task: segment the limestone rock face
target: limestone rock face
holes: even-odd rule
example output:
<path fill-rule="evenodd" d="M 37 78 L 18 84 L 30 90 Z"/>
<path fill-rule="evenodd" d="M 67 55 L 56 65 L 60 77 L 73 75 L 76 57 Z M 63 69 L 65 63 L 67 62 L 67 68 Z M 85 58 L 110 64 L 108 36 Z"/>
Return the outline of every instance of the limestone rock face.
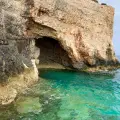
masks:
<path fill-rule="evenodd" d="M 100 65 L 115 64 L 117 63 L 117 61 L 114 53 L 112 41 L 113 31 L 113 24 L 114 10 L 112 7 L 108 6 L 103 6 L 99 4 L 96 2 L 89 0 L 77 0 L 73 1 L 69 0 L 33 0 L 32 4 L 30 6 L 30 20 L 28 17 L 28 28 L 26 32 L 28 37 L 29 36 L 35 36 L 33 37 L 45 36 L 53 38 L 59 41 L 59 42 L 65 51 L 66 50 L 72 62 L 73 67 L 78 69 L 82 68 L 87 65 L 88 66 Z"/>
<path fill-rule="evenodd" d="M 32 44 L 32 40 L 28 39 L 27 40 L 24 36 L 26 27 L 26 19 L 23 17 L 27 7 L 25 7 L 25 1 L 13 0 L 0 0 L 0 105 L 6 105 L 11 103 L 16 97 L 18 93 L 23 91 L 29 87 L 32 83 L 38 80 L 38 72 L 33 59 L 35 58 L 31 56 L 33 52 L 32 46 L 34 47 Z"/>
<path fill-rule="evenodd" d="M 97 0 L 73 0 L 75 1 L 67 0 L 12 0 L 0 0 L 0 17 L 1 21 L 0 26 L 0 34 L 1 44 L 5 44 L 7 39 L 8 41 L 13 40 L 17 40 L 18 48 L 22 55 L 26 54 L 26 49 L 28 52 L 28 45 L 29 47 L 29 54 L 25 55 L 28 59 L 31 55 L 33 59 L 35 54 L 34 47 L 31 49 L 30 44 L 26 44 L 25 40 L 26 41 L 32 41 L 36 38 L 44 37 L 48 37 L 56 39 L 67 53 L 72 62 L 72 66 L 75 68 L 80 69 L 86 66 L 102 65 L 116 64 L 117 60 L 115 56 L 112 43 L 113 29 L 113 23 L 114 11 L 113 7 L 100 5 Z M 27 48 L 23 46 L 27 46 Z"/>

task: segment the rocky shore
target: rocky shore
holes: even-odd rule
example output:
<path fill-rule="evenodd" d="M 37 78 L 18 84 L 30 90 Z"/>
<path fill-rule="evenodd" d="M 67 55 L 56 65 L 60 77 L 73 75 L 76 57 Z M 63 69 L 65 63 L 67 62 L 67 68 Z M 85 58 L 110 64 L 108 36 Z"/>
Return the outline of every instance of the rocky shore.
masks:
<path fill-rule="evenodd" d="M 73 1 L 69 0 L 24 0 L 0 0 L 0 105 L 4 105 L 9 104 L 13 101 L 19 93 L 27 89 L 31 85 L 38 80 L 38 71 L 36 65 L 40 63 L 44 66 L 44 64 L 48 63 L 51 65 L 56 63 L 61 65 L 72 69 L 81 70 L 85 69 L 90 72 L 94 66 L 94 71 L 99 71 L 100 66 L 105 66 L 105 69 L 109 68 L 118 67 L 119 63 L 115 55 L 113 46 L 112 41 L 113 31 L 113 27 L 114 9 L 110 6 L 104 5 L 100 5 L 97 0 L 77 0 Z"/>

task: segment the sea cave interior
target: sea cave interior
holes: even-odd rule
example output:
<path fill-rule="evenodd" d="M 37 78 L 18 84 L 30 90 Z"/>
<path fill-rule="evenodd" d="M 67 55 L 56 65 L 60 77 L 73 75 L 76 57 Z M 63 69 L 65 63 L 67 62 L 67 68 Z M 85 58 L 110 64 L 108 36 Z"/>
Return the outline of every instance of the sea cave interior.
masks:
<path fill-rule="evenodd" d="M 71 61 L 67 53 L 59 42 L 59 41 L 53 38 L 49 37 L 43 37 L 36 39 L 35 42 L 36 47 L 40 49 L 40 54 L 38 58 L 39 60 L 39 64 L 47 64 L 51 65 L 49 64 L 53 64 L 55 63 L 60 64 L 64 66 L 69 67 L 71 66 L 71 62 L 70 64 Z"/>

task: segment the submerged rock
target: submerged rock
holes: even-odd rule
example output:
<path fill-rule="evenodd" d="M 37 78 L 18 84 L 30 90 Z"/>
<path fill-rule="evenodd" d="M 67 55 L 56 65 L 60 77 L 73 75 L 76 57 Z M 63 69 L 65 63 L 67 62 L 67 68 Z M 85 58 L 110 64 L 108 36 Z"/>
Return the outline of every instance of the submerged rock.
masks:
<path fill-rule="evenodd" d="M 30 113 L 31 112 L 37 114 L 40 112 L 41 112 L 42 108 L 42 106 L 39 102 L 39 97 L 34 98 L 32 97 L 21 97 L 23 98 L 19 98 L 16 103 L 17 112 L 20 113 Z"/>

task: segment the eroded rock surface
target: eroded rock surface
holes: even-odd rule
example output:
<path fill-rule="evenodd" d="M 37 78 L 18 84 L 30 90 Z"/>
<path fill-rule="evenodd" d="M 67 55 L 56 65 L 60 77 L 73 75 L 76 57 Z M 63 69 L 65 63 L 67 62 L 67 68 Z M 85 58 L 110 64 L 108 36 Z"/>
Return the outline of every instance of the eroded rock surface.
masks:
<path fill-rule="evenodd" d="M 24 33 L 26 29 L 26 23 L 27 19 L 25 17 L 24 19 L 24 14 L 27 8 L 26 5 L 26 1 L 12 0 L 0 0 L 0 105 L 6 105 L 11 103 L 16 97 L 18 93 L 22 92 L 27 89 L 28 89 L 29 86 L 38 80 L 38 72 L 35 63 L 35 57 L 33 56 L 33 52 L 35 48 L 32 39 L 25 38 Z"/>
<path fill-rule="evenodd" d="M 26 32 L 28 36 L 37 36 L 35 37 L 43 36 L 47 36 L 55 39 L 59 41 L 59 42 L 63 48 L 68 54 L 69 58 L 72 60 L 72 64 L 74 68 L 80 69 L 87 65 L 88 66 L 104 65 L 108 65 L 112 64 L 113 65 L 117 63 L 117 60 L 114 53 L 112 41 L 113 31 L 113 24 L 114 10 L 112 7 L 108 6 L 103 6 L 97 3 L 90 0 L 78 0 L 74 1 L 66 0 L 48 0 L 50 1 L 43 0 L 39 1 L 37 0 L 33 0 L 33 3 L 30 8 L 30 16 L 31 16 L 28 22 L 29 26 L 29 27 Z"/>
<path fill-rule="evenodd" d="M 16 39 L 23 40 L 23 45 L 25 40 L 37 38 L 44 37 L 44 36 L 49 37 L 56 39 L 67 53 L 72 62 L 73 67 L 78 69 L 82 68 L 86 65 L 92 66 L 94 65 L 109 64 L 116 64 L 117 62 L 114 52 L 112 42 L 113 29 L 113 25 L 114 9 L 109 6 L 104 6 L 100 5 L 97 1 L 89 0 L 77 0 L 73 1 L 67 0 L 48 0 L 50 1 L 42 0 L 27 0 L 19 1 L 13 0 L 9 1 L 1 0 L 1 16 L 0 14 L 1 20 L 1 33 L 0 31 L 1 38 L 11 40 Z"/>

